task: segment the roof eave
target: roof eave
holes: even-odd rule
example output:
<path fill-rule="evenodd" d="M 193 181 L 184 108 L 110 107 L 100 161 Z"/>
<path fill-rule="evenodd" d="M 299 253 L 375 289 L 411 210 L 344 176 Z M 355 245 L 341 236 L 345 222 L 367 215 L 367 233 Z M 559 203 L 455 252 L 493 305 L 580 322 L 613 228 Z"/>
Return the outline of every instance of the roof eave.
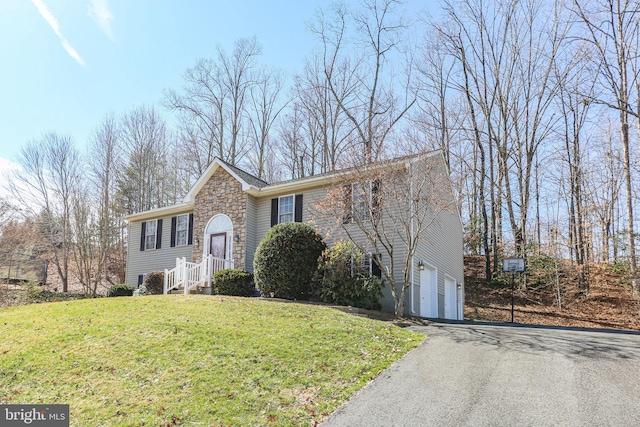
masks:
<path fill-rule="evenodd" d="M 149 210 L 125 216 L 123 219 L 128 222 L 145 220 L 152 219 L 175 214 L 187 213 L 194 210 L 194 204 L 189 202 L 184 202 L 177 204 Z"/>

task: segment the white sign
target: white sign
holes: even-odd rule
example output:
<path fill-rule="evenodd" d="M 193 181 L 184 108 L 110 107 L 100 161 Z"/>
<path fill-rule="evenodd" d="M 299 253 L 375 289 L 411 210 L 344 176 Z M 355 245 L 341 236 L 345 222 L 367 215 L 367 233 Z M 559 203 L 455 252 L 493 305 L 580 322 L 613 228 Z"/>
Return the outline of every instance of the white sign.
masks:
<path fill-rule="evenodd" d="M 502 264 L 502 272 L 509 272 L 513 273 L 518 272 L 520 273 L 525 271 L 525 258 L 504 258 Z"/>

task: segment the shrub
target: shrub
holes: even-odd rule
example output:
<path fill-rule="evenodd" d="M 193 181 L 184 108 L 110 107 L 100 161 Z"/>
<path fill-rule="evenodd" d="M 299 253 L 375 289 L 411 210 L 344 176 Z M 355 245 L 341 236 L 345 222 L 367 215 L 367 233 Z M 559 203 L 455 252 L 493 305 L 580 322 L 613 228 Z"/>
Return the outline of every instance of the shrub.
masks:
<path fill-rule="evenodd" d="M 364 271 L 356 267 L 362 265 L 367 255 L 358 250 L 351 242 L 341 240 L 324 252 L 320 265 L 321 275 L 317 292 L 324 302 L 376 310 L 381 308 L 380 299 L 382 295 L 382 282 L 378 277 L 369 275 L 369 271 Z"/>
<path fill-rule="evenodd" d="M 308 299 L 312 289 L 311 283 L 318 266 L 318 259 L 326 247 L 320 235 L 310 226 L 306 224 L 289 222 L 272 227 L 259 244 L 256 253 L 254 261 L 254 273 L 257 286 L 264 296 L 272 296 L 285 298 Z"/>
<path fill-rule="evenodd" d="M 135 287 L 131 285 L 127 284 L 118 284 L 110 287 L 107 293 L 107 297 L 130 296 L 132 296 L 135 289 Z"/>
<path fill-rule="evenodd" d="M 224 269 L 216 272 L 213 277 L 214 286 L 218 294 L 224 295 L 248 297 L 254 295 L 255 287 L 253 283 L 253 275 L 250 273 L 243 270 Z"/>
<path fill-rule="evenodd" d="M 146 275 L 143 283 L 146 288 L 146 294 L 155 295 L 159 294 L 163 294 L 164 290 L 164 271 L 152 271 Z"/>

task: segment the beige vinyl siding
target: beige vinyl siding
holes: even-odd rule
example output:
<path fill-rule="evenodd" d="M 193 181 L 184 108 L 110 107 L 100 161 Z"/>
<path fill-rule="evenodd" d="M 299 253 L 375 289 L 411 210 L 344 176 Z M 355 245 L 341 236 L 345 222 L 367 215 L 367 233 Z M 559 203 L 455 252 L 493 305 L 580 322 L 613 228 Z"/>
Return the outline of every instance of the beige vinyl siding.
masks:
<path fill-rule="evenodd" d="M 141 225 L 143 221 L 136 221 L 130 222 L 128 229 L 128 243 L 127 260 L 126 283 L 136 286 L 138 283 L 138 275 L 161 270 L 174 268 L 176 263 L 176 258 L 186 257 L 189 262 L 192 258 L 192 245 L 187 245 L 170 247 L 171 239 L 171 220 L 172 216 L 158 217 L 163 221 L 162 228 L 161 249 L 140 251 L 141 229 Z"/>
<path fill-rule="evenodd" d="M 255 251 L 259 242 L 258 236 L 256 232 L 257 214 L 257 201 L 253 196 L 247 195 L 246 234 L 245 270 L 253 273 L 253 263 Z"/>

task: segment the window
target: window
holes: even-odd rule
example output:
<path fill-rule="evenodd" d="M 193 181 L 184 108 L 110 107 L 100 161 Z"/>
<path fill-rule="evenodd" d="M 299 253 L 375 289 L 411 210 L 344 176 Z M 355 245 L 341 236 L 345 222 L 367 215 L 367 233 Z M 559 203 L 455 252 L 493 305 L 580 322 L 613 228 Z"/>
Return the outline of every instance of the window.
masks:
<path fill-rule="evenodd" d="M 357 183 L 352 184 L 352 219 L 365 221 L 368 219 L 369 215 L 368 207 L 370 199 L 370 187 L 371 189 L 370 182 L 369 182 L 364 185 Z"/>
<path fill-rule="evenodd" d="M 273 198 L 271 201 L 271 225 L 272 227 L 277 224 L 288 222 L 302 222 L 303 206 L 303 194 L 290 195 Z"/>
<path fill-rule="evenodd" d="M 353 276 L 370 277 L 374 276 L 381 277 L 381 271 L 379 267 L 376 262 L 372 253 L 369 253 L 357 259 L 352 255 L 351 262 L 351 275 Z"/>
<path fill-rule="evenodd" d="M 176 226 L 176 246 L 188 245 L 189 221 L 189 214 L 177 215 Z"/>
<path fill-rule="evenodd" d="M 145 250 L 156 249 L 157 224 L 157 220 L 146 221 L 145 242 Z"/>
<path fill-rule="evenodd" d="M 285 196 L 279 197 L 278 223 L 293 222 L 294 220 L 294 195 Z"/>
<path fill-rule="evenodd" d="M 345 210 L 343 218 L 343 223 L 349 223 L 369 220 L 372 218 L 378 218 L 379 206 L 379 196 L 380 180 L 374 180 L 361 183 L 356 182 L 345 186 Z"/>

